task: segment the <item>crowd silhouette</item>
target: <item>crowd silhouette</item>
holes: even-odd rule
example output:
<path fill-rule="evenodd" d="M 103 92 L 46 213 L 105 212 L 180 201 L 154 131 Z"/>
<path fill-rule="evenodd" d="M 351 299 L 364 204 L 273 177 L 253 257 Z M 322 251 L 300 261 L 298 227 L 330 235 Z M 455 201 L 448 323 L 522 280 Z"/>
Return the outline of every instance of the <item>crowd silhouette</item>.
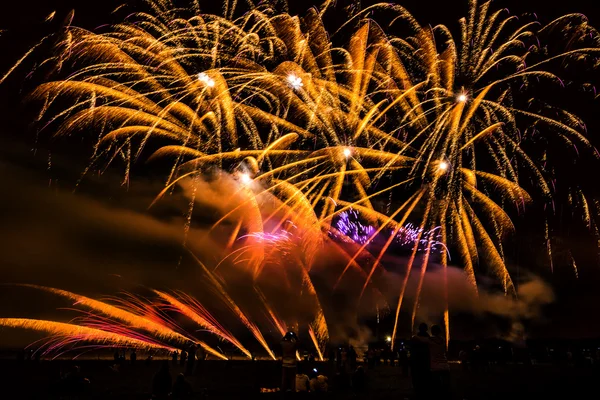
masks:
<path fill-rule="evenodd" d="M 282 397 L 339 398 L 366 398 L 395 384 L 398 392 L 411 399 L 451 399 L 464 393 L 465 384 L 511 370 L 513 365 L 521 365 L 524 372 L 537 363 L 573 369 L 587 367 L 600 368 L 600 347 L 590 342 L 580 346 L 567 342 L 539 345 L 535 348 L 517 347 L 497 339 L 465 343 L 454 342 L 449 344 L 453 362 L 449 361 L 447 341 L 442 328 L 437 325 L 420 324 L 412 337 L 391 342 L 390 338 L 373 342 L 368 346 L 353 346 L 356 342 L 332 346 L 317 354 L 311 341 L 302 343 L 294 332 L 289 332 L 281 339 L 277 363 L 264 359 L 217 361 L 206 363 L 204 349 L 192 343 L 184 349 L 166 354 L 140 354 L 134 349 L 115 349 L 102 370 L 89 361 L 63 361 L 56 363 L 50 360 L 40 360 L 41 351 L 29 350 L 17 352 L 17 362 L 25 373 L 39 370 L 50 371 L 51 392 L 66 398 L 85 398 L 103 389 L 101 381 L 107 377 L 114 382 L 123 382 L 134 377 L 143 377 L 138 380 L 153 399 L 197 399 L 210 393 L 234 389 L 213 384 L 217 367 L 223 375 L 238 371 L 246 371 L 246 376 L 237 375 L 236 381 L 224 379 L 225 385 L 231 382 L 254 393 L 267 392 L 280 392 Z M 237 381 L 241 376 L 243 383 Z"/>

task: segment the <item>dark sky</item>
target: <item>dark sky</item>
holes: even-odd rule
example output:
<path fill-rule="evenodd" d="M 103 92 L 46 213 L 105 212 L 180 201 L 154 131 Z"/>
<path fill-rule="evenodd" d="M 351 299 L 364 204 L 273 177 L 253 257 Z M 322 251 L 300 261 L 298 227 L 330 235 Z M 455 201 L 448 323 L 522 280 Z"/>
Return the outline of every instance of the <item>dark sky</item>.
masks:
<path fill-rule="evenodd" d="M 50 138 L 48 134 L 36 138 L 36 132 L 29 124 L 31 116 L 23 105 L 23 74 L 18 71 L 0 90 L 0 178 L 3 187 L 0 206 L 0 283 L 22 282 L 52 285 L 91 294 L 111 293 L 118 289 L 132 289 L 138 284 L 152 285 L 167 281 L 184 286 L 189 273 L 180 267 L 184 200 L 176 197 L 155 210 L 147 211 L 146 207 L 161 187 L 161 182 L 151 179 L 141 166 L 128 186 L 121 185 L 119 171 L 110 170 L 103 176 L 89 175 L 75 191 L 75 186 L 86 166 L 85 150 L 77 146 L 82 142 L 76 138 Z M 43 22 L 47 15 L 56 10 L 58 20 L 65 19 L 70 9 L 75 9 L 74 25 L 92 28 L 113 21 L 110 13 L 122 0 L 85 1 L 77 0 L 26 0 L 4 3 L 0 15 L 0 29 L 7 29 L 0 37 L 3 57 L 0 61 L 0 75 L 33 44 L 48 32 L 49 26 Z M 580 279 L 575 279 L 572 270 L 559 270 L 553 275 L 541 274 L 557 291 L 556 302 L 545 311 L 547 335 L 600 335 L 600 324 L 589 320 L 600 312 L 600 295 L 596 293 L 599 284 L 598 265 L 593 265 L 588 256 L 580 267 Z M 507 7 L 514 13 L 535 12 L 541 21 L 548 21 L 568 12 L 586 13 L 594 26 L 600 26 L 600 14 L 596 0 L 575 0 L 558 2 L 498 0 L 495 7 Z M 47 296 L 33 297 L 32 293 L 18 289 L 0 290 L 0 316 L 43 316 L 52 314 L 51 309 L 66 305 L 59 302 L 50 302 Z M 455 28 L 455 21 L 466 12 L 467 1 L 436 1 L 408 0 L 401 3 L 423 23 L 443 23 Z M 309 0 L 290 1 L 293 10 L 300 12 L 308 7 Z M 199 247 L 212 246 L 199 229 L 192 232 L 201 243 Z M 597 119 L 590 122 L 591 126 L 600 126 Z"/>

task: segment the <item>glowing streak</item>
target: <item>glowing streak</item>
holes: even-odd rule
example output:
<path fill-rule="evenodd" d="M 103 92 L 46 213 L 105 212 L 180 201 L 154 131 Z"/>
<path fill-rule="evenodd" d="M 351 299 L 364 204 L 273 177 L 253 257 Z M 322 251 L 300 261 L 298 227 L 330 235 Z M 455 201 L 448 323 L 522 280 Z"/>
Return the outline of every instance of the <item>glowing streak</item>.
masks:
<path fill-rule="evenodd" d="M 312 327 L 309 326 L 309 334 L 313 343 L 314 346 L 318 354 L 319 360 L 319 361 L 323 361 L 324 360 L 320 346 L 315 334 L 315 333 L 312 328 Z"/>
<path fill-rule="evenodd" d="M 98 329 L 71 324 L 52 321 L 20 318 L 0 318 L 0 326 L 27 329 L 49 333 L 49 334 L 66 338 L 73 342 L 92 342 L 110 346 L 123 346 L 140 348 L 161 349 L 175 351 L 175 348 L 168 346 L 156 344 L 114 333 L 108 332 Z"/>

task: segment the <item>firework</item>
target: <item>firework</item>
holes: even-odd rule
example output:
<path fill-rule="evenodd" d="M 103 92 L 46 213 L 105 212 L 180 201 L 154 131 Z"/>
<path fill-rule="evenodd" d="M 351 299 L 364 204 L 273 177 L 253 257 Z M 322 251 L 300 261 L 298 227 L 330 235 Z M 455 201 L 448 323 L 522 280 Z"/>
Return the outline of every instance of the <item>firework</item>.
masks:
<path fill-rule="evenodd" d="M 510 295 L 515 290 L 504 259 L 503 238 L 513 230 L 509 205 L 521 212 L 534 196 L 551 197 L 547 174 L 536 155 L 525 152 L 523 132 L 532 125 L 544 130 L 548 138 L 571 147 L 589 148 L 582 121 L 571 113 L 539 100 L 519 97 L 532 85 L 563 85 L 562 80 L 549 68 L 557 63 L 582 62 L 598 53 L 598 34 L 581 15 L 566 15 L 546 25 L 521 21 L 504 10 L 493 11 L 488 3 L 470 2 L 468 17 L 460 20 L 460 34 L 455 37 L 447 26 L 422 27 L 408 11 L 396 4 L 378 4 L 355 12 L 334 36 L 345 38 L 342 44 L 332 43 L 322 18 L 333 2 L 297 17 L 260 5 L 236 17 L 236 2 L 226 2 L 225 17 L 177 8 L 168 0 L 150 0 L 152 13 L 138 12 L 100 34 L 70 26 L 58 45 L 57 80 L 41 85 L 32 96 L 44 101 L 41 118 L 64 134 L 93 129 L 100 138 L 95 147 L 91 165 L 123 158 L 127 180 L 130 164 L 147 148 L 155 150 L 152 158 L 167 157 L 174 161 L 161 198 L 183 181 L 195 180 L 213 168 L 231 172 L 245 201 L 220 220 L 236 219 L 236 232 L 245 231 L 252 257 L 239 259 L 249 265 L 256 280 L 262 272 L 266 254 L 253 244 L 281 242 L 277 227 L 265 234 L 265 222 L 275 217 L 261 207 L 265 193 L 280 198 L 284 219 L 298 227 L 297 237 L 304 249 L 301 267 L 308 271 L 337 219 L 339 231 L 360 245 L 359 251 L 351 255 L 346 270 L 382 231 L 387 238 L 368 269 L 364 292 L 387 250 L 396 245 L 412 247 L 396 310 L 396 323 L 417 252 L 426 253 L 418 287 L 422 285 L 430 251 L 440 252 L 440 263 L 447 268 L 450 248 L 476 288 L 476 266 L 483 263 Z M 565 51 L 554 52 L 543 41 L 562 29 Z M 400 25 L 410 33 L 398 38 L 382 27 Z M 377 24 L 373 19 L 379 12 L 393 17 L 390 24 Z M 367 226 L 349 222 L 348 212 L 370 222 Z M 246 324 L 271 355 L 267 344 L 251 322 Z M 190 226 L 194 201 L 192 197 L 186 228 Z M 229 301 L 242 320 L 247 320 L 239 308 Z M 70 98 L 72 106 L 55 111 Z M 68 77 L 59 77 L 65 69 L 71 72 Z M 408 226 L 408 219 L 420 222 Z"/>
<path fill-rule="evenodd" d="M 179 293 L 179 298 L 169 294 L 157 290 L 153 291 L 161 298 L 171 305 L 173 309 L 188 317 L 202 327 L 222 338 L 235 346 L 244 354 L 249 358 L 253 358 L 248 350 L 228 331 L 224 327 L 220 326 L 219 322 L 194 298 L 184 293 Z"/>
<path fill-rule="evenodd" d="M 436 252 L 443 251 L 447 251 L 445 244 L 440 241 L 441 236 L 439 232 L 442 227 L 436 227 L 430 230 L 426 231 L 421 227 L 408 223 L 396 231 L 393 242 L 401 248 L 412 250 L 416 245 L 419 251 L 426 251 L 429 246 L 431 251 Z M 339 214 L 336 224 L 336 230 L 331 230 L 330 235 L 342 241 L 363 245 L 371 243 L 379 237 L 375 234 L 376 228 L 372 225 L 366 225 L 360 222 L 360 214 L 354 210 L 350 209 Z M 387 233 L 388 235 L 393 232 L 390 228 Z"/>
<path fill-rule="evenodd" d="M 41 286 L 33 285 L 22 285 L 24 286 L 39 289 L 74 300 L 76 305 L 84 306 L 117 320 L 125 323 L 130 327 L 143 330 L 167 342 L 171 341 L 180 345 L 184 346 L 192 342 L 196 343 L 209 353 L 221 359 L 226 359 L 225 356 L 205 343 L 178 333 L 171 329 L 163 323 L 152 320 L 148 318 L 106 303 L 63 290 Z M 130 309 L 135 309 L 135 303 L 122 301 Z M 100 324 L 109 329 L 116 326 L 118 326 L 113 323 Z"/>
<path fill-rule="evenodd" d="M 95 343 L 102 347 L 131 347 L 147 349 L 159 349 L 163 350 L 174 351 L 175 348 L 156 343 L 151 340 L 138 337 L 131 337 L 94 328 L 59 322 L 42 320 L 19 318 L 0 318 L 0 326 L 15 328 L 28 329 L 48 333 L 53 335 L 53 342 L 49 347 L 49 351 L 57 349 L 61 349 L 73 343 L 88 342 Z"/>

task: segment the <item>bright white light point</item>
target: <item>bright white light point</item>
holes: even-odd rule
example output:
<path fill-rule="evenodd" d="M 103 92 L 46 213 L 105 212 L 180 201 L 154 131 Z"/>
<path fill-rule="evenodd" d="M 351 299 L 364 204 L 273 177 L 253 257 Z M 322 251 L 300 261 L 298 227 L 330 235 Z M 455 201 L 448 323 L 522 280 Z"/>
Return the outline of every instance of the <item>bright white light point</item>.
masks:
<path fill-rule="evenodd" d="M 294 74 L 290 74 L 289 76 L 288 74 L 287 80 L 291 87 L 295 90 L 297 90 L 303 87 L 303 84 L 302 79 Z"/>
<path fill-rule="evenodd" d="M 347 148 L 346 147 L 343 151 L 343 155 L 347 158 L 349 158 L 350 157 L 352 153 L 351 149 Z"/>
<path fill-rule="evenodd" d="M 215 81 L 211 78 L 205 73 L 203 72 L 198 74 L 198 80 L 206 85 L 206 86 L 211 88 L 215 86 Z"/>
<path fill-rule="evenodd" d="M 391 342 L 392 340 L 391 336 L 387 336 L 386 339 L 387 342 Z"/>
<path fill-rule="evenodd" d="M 457 101 L 461 103 L 463 103 L 467 102 L 468 98 L 466 94 L 461 94 L 457 96 Z"/>
<path fill-rule="evenodd" d="M 242 173 L 240 176 L 240 178 L 241 182 L 245 185 L 249 185 L 252 181 L 252 179 L 249 174 L 245 173 Z"/>
<path fill-rule="evenodd" d="M 449 164 L 445 161 L 441 161 L 438 166 L 439 170 L 443 172 L 447 171 L 449 167 Z"/>

